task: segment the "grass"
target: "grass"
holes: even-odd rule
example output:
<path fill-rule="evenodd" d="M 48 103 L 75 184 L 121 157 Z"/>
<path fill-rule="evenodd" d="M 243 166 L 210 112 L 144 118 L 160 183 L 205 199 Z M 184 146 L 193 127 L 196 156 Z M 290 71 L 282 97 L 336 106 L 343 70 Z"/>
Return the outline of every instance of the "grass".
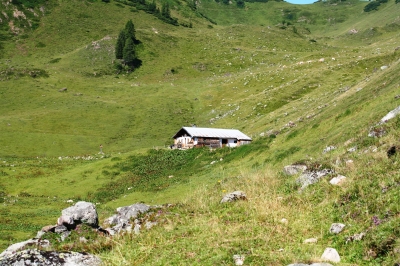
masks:
<path fill-rule="evenodd" d="M 318 262 L 325 247 L 335 247 L 340 253 L 343 265 L 392 265 L 399 262 L 398 201 L 398 156 L 388 159 L 385 151 L 399 140 L 399 118 L 384 125 L 387 133 L 383 138 L 367 138 L 369 130 L 386 114 L 398 106 L 399 69 L 398 60 L 398 5 L 389 1 L 378 12 L 362 13 L 365 2 L 348 1 L 335 5 L 326 1 L 304 6 L 281 2 L 247 3 L 244 9 L 211 1 L 202 1 L 194 12 L 183 2 L 171 1 L 171 15 L 183 23 L 193 23 L 193 28 L 168 25 L 153 16 L 116 2 L 75 1 L 46 1 L 46 12 L 35 19 L 33 29 L 25 19 L 17 21 L 24 32 L 11 36 L 5 26 L 0 27 L 1 54 L 0 61 L 0 179 L 0 248 L 31 237 L 43 226 L 54 223 L 69 199 L 95 201 L 101 220 L 111 215 L 115 208 L 138 202 L 153 204 L 175 203 L 162 217 L 158 226 L 139 235 L 122 235 L 111 240 L 99 238 L 86 245 L 60 244 L 57 249 L 80 249 L 98 254 L 109 265 L 133 264 L 152 265 L 231 265 L 233 254 L 243 254 L 247 265 L 280 265 L 298 262 Z M 172 136 L 180 128 L 192 124 L 206 127 L 237 128 L 255 139 L 252 144 L 234 149 L 177 151 L 162 149 L 172 143 Z M 143 65 L 132 73 L 117 73 L 113 67 L 113 48 L 117 35 L 129 18 L 133 20 L 140 43 L 138 53 Z M 296 162 L 306 162 L 310 165 L 326 165 L 348 178 L 341 187 L 332 187 L 325 178 L 298 194 L 295 177 L 282 175 L 282 166 Z M 223 194 L 241 189 L 249 196 L 247 201 L 224 205 L 218 204 Z M 332 222 L 345 222 L 345 231 L 339 235 L 328 234 Z M 346 237 L 366 231 L 363 241 L 346 243 Z M 318 238 L 317 244 L 305 245 L 303 240 L 312 237 Z M 323 149 L 332 145 L 338 149 L 322 154 Z M 352 147 L 358 147 L 354 154 L 346 151 Z M 105 154 L 97 154 L 102 143 Z M 1 10 L 11 15 L 6 6 L 1 6 Z M 356 29 L 358 34 L 349 34 L 350 29 Z"/>

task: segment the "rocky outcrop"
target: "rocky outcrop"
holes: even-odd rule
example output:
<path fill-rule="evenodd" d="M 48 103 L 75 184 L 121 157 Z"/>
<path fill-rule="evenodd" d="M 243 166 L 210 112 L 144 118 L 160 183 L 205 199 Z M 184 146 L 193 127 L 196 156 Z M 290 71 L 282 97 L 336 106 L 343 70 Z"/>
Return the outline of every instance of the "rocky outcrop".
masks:
<path fill-rule="evenodd" d="M 140 219 L 138 219 L 139 215 L 144 214 L 149 212 L 151 206 L 141 203 L 137 203 L 132 205 L 117 208 L 117 214 L 114 215 L 106 219 L 104 223 L 107 225 L 113 226 L 105 229 L 110 235 L 114 235 L 123 231 L 127 231 L 130 232 L 134 230 L 136 234 L 138 234 L 142 226 L 141 226 L 143 221 Z M 151 227 L 149 224 L 147 227 Z"/>
<path fill-rule="evenodd" d="M 10 266 L 39 265 L 43 266 L 47 265 L 52 266 L 98 266 L 103 265 L 101 261 L 98 257 L 86 253 L 72 252 L 67 252 L 45 251 L 34 249 L 27 249 L 11 254 L 7 256 L 0 256 L 0 266 Z"/>
<path fill-rule="evenodd" d="M 244 192 L 240 191 L 236 191 L 229 193 L 224 196 L 221 200 L 220 203 L 235 202 L 233 201 L 242 200 L 247 200 L 246 194 Z"/>
<path fill-rule="evenodd" d="M 296 181 L 296 183 L 300 185 L 302 191 L 305 188 L 310 185 L 318 182 L 321 178 L 333 173 L 335 172 L 331 169 L 323 169 L 319 170 L 312 170 L 304 172 Z"/>
<path fill-rule="evenodd" d="M 47 240 L 42 240 L 38 238 L 34 238 L 25 241 L 13 244 L 10 246 L 0 254 L 0 266 L 3 258 L 11 256 L 16 253 L 22 250 L 33 247 L 38 248 L 36 247 L 46 248 L 50 246 L 50 242 Z"/>
<path fill-rule="evenodd" d="M 386 129 L 381 126 L 386 123 L 395 117 L 400 114 L 400 106 L 398 106 L 398 107 L 391 111 L 387 114 L 380 120 L 378 124 L 371 128 L 369 133 L 368 136 L 371 137 L 380 137 L 386 134 Z"/>
<path fill-rule="evenodd" d="M 86 230 L 91 230 L 104 235 L 112 235 L 123 232 L 129 232 L 133 230 L 138 234 L 142 228 L 149 229 L 156 225 L 160 216 L 168 213 L 164 210 L 173 205 L 154 206 L 138 203 L 128 206 L 117 208 L 117 213 L 105 220 L 105 224 L 114 226 L 110 228 L 104 229 L 99 226 L 97 213 L 95 205 L 89 202 L 80 201 L 68 208 L 62 210 L 62 214 L 58 219 L 56 225 L 49 225 L 44 227 L 37 234 L 35 238 L 11 245 L 4 251 L 0 255 L 0 266 L 7 265 L 23 266 L 24 265 L 49 265 L 82 266 L 94 266 L 101 265 L 101 260 L 91 254 L 72 252 L 40 251 L 34 248 L 47 249 L 51 248 L 51 244 L 49 240 L 43 238 L 46 233 L 52 233 L 57 235 L 55 239 L 59 241 L 65 241 L 74 229 L 77 232 L 82 232 Z M 80 236 L 80 241 L 85 243 L 88 241 L 85 237 Z"/>
<path fill-rule="evenodd" d="M 302 173 L 307 170 L 307 166 L 302 164 L 292 164 L 294 165 L 290 165 L 284 166 L 284 168 L 283 170 L 286 175 L 295 175 L 301 173 Z"/>
<path fill-rule="evenodd" d="M 89 202 L 79 201 L 74 205 L 62 211 L 62 216 L 58 220 L 57 224 L 66 226 L 68 228 L 73 228 L 77 225 L 83 223 L 95 228 L 98 227 L 98 217 L 95 205 Z"/>

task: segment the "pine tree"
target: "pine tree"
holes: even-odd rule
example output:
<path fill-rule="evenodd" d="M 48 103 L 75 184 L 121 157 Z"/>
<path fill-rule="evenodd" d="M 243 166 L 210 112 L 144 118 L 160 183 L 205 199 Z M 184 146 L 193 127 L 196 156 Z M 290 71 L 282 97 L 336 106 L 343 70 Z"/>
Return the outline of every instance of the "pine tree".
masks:
<path fill-rule="evenodd" d="M 134 25 L 132 21 L 133 20 L 130 20 L 126 23 L 125 28 L 125 40 L 129 39 L 130 37 L 134 43 L 136 42 L 135 31 Z"/>
<path fill-rule="evenodd" d="M 125 37 L 125 32 L 123 31 L 121 31 L 118 37 L 117 42 L 115 48 L 115 55 L 117 59 L 123 59 L 123 52 L 126 40 Z"/>
<path fill-rule="evenodd" d="M 123 50 L 123 59 L 126 65 L 133 67 L 134 63 L 136 59 L 136 53 L 134 43 L 132 39 L 131 38 L 127 38 Z"/>

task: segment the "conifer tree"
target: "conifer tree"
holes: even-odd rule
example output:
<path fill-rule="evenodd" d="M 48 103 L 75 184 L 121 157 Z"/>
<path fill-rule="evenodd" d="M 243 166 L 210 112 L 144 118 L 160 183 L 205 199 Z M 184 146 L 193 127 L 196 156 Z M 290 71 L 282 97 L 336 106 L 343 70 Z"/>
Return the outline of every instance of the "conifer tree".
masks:
<path fill-rule="evenodd" d="M 115 55 L 117 59 L 123 59 L 123 52 L 125 44 L 126 39 L 125 38 L 125 32 L 122 30 L 119 35 L 117 41 L 115 48 Z"/>
<path fill-rule="evenodd" d="M 130 37 L 134 43 L 136 42 L 135 31 L 134 25 L 132 21 L 133 20 L 130 20 L 126 23 L 125 28 L 125 40 L 129 39 Z"/>
<path fill-rule="evenodd" d="M 131 38 L 127 38 L 123 50 L 123 59 L 126 65 L 133 67 L 134 63 L 136 59 L 136 53 L 134 43 L 132 39 Z"/>
<path fill-rule="evenodd" d="M 122 62 L 116 64 L 122 67 L 121 63 L 122 63 L 126 66 L 128 66 L 131 70 L 135 67 L 141 64 L 141 61 L 137 58 L 136 51 L 136 44 L 140 43 L 136 38 L 135 33 L 135 29 L 132 20 L 129 20 L 126 24 L 124 29 L 120 33 L 117 40 L 115 48 L 115 55 L 117 59 L 121 59 Z"/>

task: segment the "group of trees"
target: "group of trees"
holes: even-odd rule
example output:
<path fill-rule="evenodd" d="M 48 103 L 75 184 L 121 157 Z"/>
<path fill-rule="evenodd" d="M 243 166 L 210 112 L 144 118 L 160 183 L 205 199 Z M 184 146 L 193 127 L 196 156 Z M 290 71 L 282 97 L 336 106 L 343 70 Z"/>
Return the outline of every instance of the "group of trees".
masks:
<path fill-rule="evenodd" d="M 132 20 L 129 20 L 126 24 L 124 29 L 120 33 L 117 40 L 115 48 L 115 55 L 117 59 L 121 59 L 126 66 L 131 70 L 140 65 L 140 61 L 137 56 L 136 46 L 140 43 L 136 38 L 135 33 L 135 29 Z"/>
<path fill-rule="evenodd" d="M 373 10 L 377 10 L 380 5 L 384 3 L 386 3 L 389 1 L 387 0 L 374 0 L 376 1 L 372 1 L 367 4 L 364 8 L 364 12 L 369 12 Z M 395 0 L 397 1 L 399 0 Z"/>

